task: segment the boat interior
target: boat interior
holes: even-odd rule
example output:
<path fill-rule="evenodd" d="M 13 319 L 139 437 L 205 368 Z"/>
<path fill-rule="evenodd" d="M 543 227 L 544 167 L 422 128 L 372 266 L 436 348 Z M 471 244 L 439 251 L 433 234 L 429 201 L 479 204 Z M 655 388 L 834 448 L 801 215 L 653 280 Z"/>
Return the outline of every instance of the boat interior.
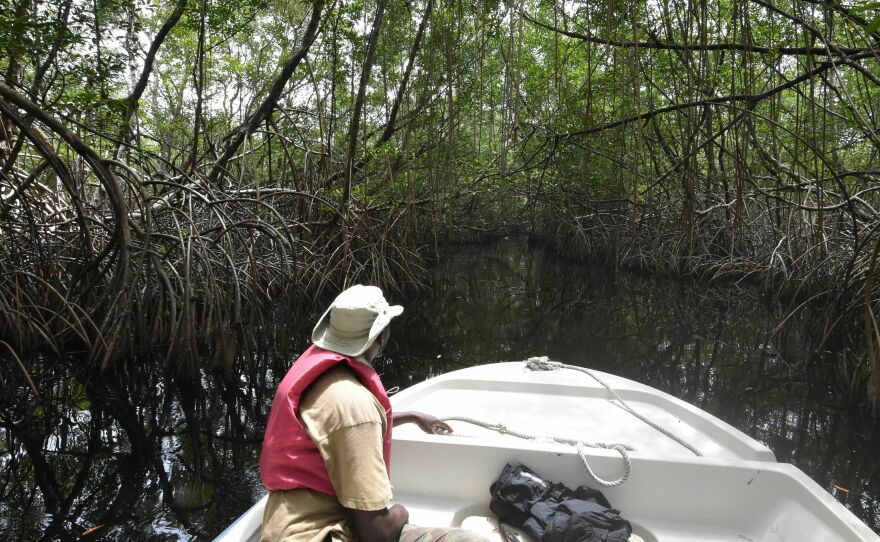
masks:
<path fill-rule="evenodd" d="M 491 486 L 507 463 L 522 463 L 548 481 L 561 482 L 572 489 L 582 485 L 599 489 L 633 528 L 632 542 L 777 542 L 880 541 L 878 536 L 826 491 L 793 465 L 777 463 L 770 449 L 708 413 L 660 391 L 620 377 L 595 372 L 596 379 L 584 373 L 526 370 L 524 363 L 503 363 L 473 367 L 442 375 L 405 390 L 391 398 L 395 411 L 418 410 L 443 418 L 451 416 L 504 424 L 501 432 L 458 419 L 450 421 L 453 435 L 427 435 L 410 423 L 394 429 L 391 468 L 394 501 L 407 506 L 412 524 L 428 527 L 456 527 L 477 531 L 493 541 L 506 541 L 489 506 Z M 258 542 L 264 499 L 240 518 L 217 540 Z M 589 443 L 623 444 L 628 448 L 629 470 L 619 450 L 588 446 L 579 448 L 547 437 L 562 437 Z M 603 488 L 588 473 L 587 464 L 600 480 L 614 481 L 624 477 L 625 482 Z M 627 411 L 614 394 L 654 425 Z M 522 542 L 534 542 L 519 531 Z"/>
<path fill-rule="evenodd" d="M 610 502 L 633 525 L 634 541 L 749 541 L 756 542 L 856 540 L 873 540 L 877 537 L 858 520 L 848 523 L 849 512 L 801 471 L 790 465 L 770 462 L 740 461 L 735 463 L 722 459 L 662 459 L 632 455 L 632 473 L 624 484 L 601 489 Z M 392 470 L 395 499 L 409 509 L 411 523 L 426 526 L 454 526 L 480 531 L 492 540 L 504 540 L 489 506 L 491 486 L 507 462 L 524 464 L 547 480 L 562 482 L 572 488 L 582 485 L 593 486 L 580 456 L 569 446 L 549 444 L 525 445 L 513 448 L 462 437 L 427 437 L 401 438 L 395 441 Z M 601 478 L 612 479 L 620 474 L 623 462 L 614 451 L 592 450 L 586 455 L 591 466 Z"/>

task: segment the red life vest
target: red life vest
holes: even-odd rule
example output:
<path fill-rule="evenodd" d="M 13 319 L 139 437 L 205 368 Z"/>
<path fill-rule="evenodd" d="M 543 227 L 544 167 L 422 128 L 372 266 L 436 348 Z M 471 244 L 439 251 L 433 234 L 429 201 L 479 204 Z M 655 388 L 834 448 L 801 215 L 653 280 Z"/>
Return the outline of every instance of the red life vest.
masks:
<path fill-rule="evenodd" d="M 336 496 L 324 462 L 317 448 L 298 418 L 299 405 L 303 392 L 324 373 L 342 362 L 346 363 L 366 388 L 374 395 L 385 410 L 387 427 L 383 442 L 383 457 L 390 477 L 390 453 L 393 421 L 391 407 L 386 391 L 377 373 L 367 364 L 350 357 L 312 345 L 294 363 L 280 384 L 274 397 L 266 429 L 260 457 L 260 476 L 263 483 L 269 490 L 285 490 L 306 488 L 331 496 Z"/>

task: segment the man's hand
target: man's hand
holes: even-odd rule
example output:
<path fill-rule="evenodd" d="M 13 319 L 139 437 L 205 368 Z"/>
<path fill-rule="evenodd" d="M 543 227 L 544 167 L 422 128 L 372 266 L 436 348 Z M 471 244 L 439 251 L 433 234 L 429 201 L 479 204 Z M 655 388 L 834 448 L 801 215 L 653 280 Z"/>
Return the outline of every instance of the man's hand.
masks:
<path fill-rule="evenodd" d="M 426 433 L 433 434 L 438 430 L 448 433 L 454 432 L 449 425 L 434 416 L 420 412 L 412 411 L 407 412 L 397 412 L 393 413 L 393 425 L 396 426 L 405 423 L 415 423 Z"/>
<path fill-rule="evenodd" d="M 363 542 L 396 542 L 404 525 L 408 522 L 409 517 L 408 512 L 402 505 L 396 504 L 388 508 L 376 511 L 365 511 L 348 509 L 352 516 L 354 529 L 358 539 Z"/>

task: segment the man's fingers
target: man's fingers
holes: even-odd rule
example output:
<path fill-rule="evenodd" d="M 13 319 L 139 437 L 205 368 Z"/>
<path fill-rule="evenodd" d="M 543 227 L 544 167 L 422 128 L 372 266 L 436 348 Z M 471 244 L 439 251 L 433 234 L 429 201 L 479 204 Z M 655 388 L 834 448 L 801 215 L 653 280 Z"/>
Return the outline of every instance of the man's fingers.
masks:
<path fill-rule="evenodd" d="M 432 425 L 433 429 L 437 430 L 437 429 L 441 430 L 445 432 L 452 433 L 453 431 L 452 427 L 443 421 L 437 420 Z"/>

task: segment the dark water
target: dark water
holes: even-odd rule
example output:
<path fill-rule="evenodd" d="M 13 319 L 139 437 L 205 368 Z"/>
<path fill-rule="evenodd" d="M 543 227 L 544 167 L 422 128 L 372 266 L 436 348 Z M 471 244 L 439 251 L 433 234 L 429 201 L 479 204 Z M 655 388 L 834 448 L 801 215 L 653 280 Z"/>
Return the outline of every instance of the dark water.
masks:
<path fill-rule="evenodd" d="M 746 289 L 688 284 L 629 274 L 558 259 L 518 238 L 494 244 L 458 248 L 442 257 L 431 273 L 431 291 L 409 299 L 390 299 L 407 307 L 394 325 L 391 344 L 377 365 L 387 386 L 405 387 L 433 375 L 479 363 L 524 359 L 536 355 L 611 372 L 655 386 L 711 412 L 773 448 L 778 459 L 798 465 L 876 531 L 880 533 L 880 473 L 876 456 L 880 437 L 868 422 L 845 409 L 831 386 L 815 378 L 811 356 L 818 336 L 808 319 L 793 320 L 777 334 L 772 331 L 785 312 Z M 77 382 L 76 371 L 53 366 L 53 374 L 69 375 L 57 384 L 81 400 L 46 406 L 29 423 L 44 424 L 42 453 L 26 446 L 0 415 L 0 539 L 210 540 L 262 494 L 257 472 L 259 444 L 272 393 L 294 354 L 305 346 L 311 325 L 324 307 L 316 307 L 294 334 L 276 337 L 275 348 L 247 354 L 231 371 L 205 372 L 201 382 L 170 382 L 166 369 L 149 364 L 127 366 L 119 393 L 109 399 L 89 396 L 95 382 Z M 38 483 L 48 484 L 35 464 L 49 465 L 63 493 L 73 495 L 69 514 L 62 518 L 44 515 Z M 106 516 L 124 518 L 78 538 Z M 836 361 L 834 352 L 821 352 L 824 361 Z"/>

